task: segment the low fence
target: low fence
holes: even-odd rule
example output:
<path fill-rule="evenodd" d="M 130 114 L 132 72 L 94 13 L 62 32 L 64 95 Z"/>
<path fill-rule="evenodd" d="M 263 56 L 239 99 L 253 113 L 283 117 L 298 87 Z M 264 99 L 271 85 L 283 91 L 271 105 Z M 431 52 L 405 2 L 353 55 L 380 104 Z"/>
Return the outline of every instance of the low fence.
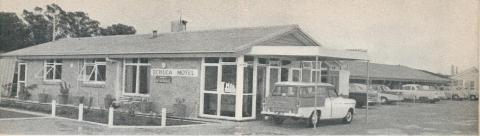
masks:
<path fill-rule="evenodd" d="M 40 103 L 25 101 L 11 100 L 7 99 L 2 99 L 0 102 L 0 106 L 5 107 L 20 109 L 48 114 L 53 117 L 61 117 L 81 121 L 100 124 L 105 125 L 109 127 L 135 126 L 150 127 L 162 127 L 175 125 L 202 124 L 202 122 L 185 119 L 167 119 L 167 108 L 161 108 L 161 113 L 159 116 L 157 113 L 145 114 L 141 115 L 123 112 L 116 111 L 112 106 L 107 109 L 93 109 L 90 107 L 86 108 L 83 103 L 77 106 L 69 105 L 58 104 L 54 99 L 51 103 Z"/>

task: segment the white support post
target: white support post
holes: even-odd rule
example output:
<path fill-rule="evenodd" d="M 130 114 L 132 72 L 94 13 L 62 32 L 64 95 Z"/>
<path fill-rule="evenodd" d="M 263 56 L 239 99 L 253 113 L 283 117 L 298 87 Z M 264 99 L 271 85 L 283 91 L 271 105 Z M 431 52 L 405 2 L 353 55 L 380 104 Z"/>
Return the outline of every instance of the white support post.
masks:
<path fill-rule="evenodd" d="M 84 107 L 82 103 L 80 104 L 79 105 L 78 118 L 79 121 L 83 121 L 83 107 Z"/>
<path fill-rule="evenodd" d="M 162 108 L 161 113 L 161 126 L 164 127 L 166 126 L 166 108 Z"/>
<path fill-rule="evenodd" d="M 244 71 L 244 65 L 245 67 L 244 60 L 244 56 L 238 56 L 237 58 L 236 81 L 236 88 L 235 111 L 235 120 L 242 120 L 243 116 L 243 89 Z"/>
<path fill-rule="evenodd" d="M 113 126 L 113 119 L 114 115 L 112 114 L 114 114 L 114 110 L 113 107 L 110 106 L 109 108 L 108 121 L 108 126 L 111 127 Z"/>
<path fill-rule="evenodd" d="M 56 116 L 56 101 L 54 100 L 52 100 L 51 107 L 52 105 L 51 110 L 51 116 L 54 117 Z"/>

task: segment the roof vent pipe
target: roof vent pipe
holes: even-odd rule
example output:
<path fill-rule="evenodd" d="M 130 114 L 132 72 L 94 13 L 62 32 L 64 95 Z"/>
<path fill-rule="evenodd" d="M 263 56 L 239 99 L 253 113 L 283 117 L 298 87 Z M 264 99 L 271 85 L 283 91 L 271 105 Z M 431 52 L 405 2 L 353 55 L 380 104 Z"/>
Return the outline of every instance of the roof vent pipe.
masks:
<path fill-rule="evenodd" d="M 171 32 L 182 32 L 186 31 L 186 24 L 189 22 L 185 20 L 173 20 L 175 21 L 171 21 Z"/>
<path fill-rule="evenodd" d="M 153 30 L 152 32 L 152 36 L 153 38 L 157 37 L 157 30 Z"/>

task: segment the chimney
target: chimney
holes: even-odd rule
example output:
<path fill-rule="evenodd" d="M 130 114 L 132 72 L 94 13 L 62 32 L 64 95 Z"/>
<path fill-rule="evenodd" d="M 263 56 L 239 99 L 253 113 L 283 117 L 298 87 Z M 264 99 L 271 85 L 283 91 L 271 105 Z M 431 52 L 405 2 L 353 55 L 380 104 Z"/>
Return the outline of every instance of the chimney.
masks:
<path fill-rule="evenodd" d="M 456 66 L 455 70 L 455 74 L 458 74 L 458 66 Z"/>
<path fill-rule="evenodd" d="M 157 37 L 157 30 L 153 30 L 152 32 L 152 36 L 153 38 Z"/>
<path fill-rule="evenodd" d="M 453 65 L 451 65 L 451 73 L 449 74 L 453 75 L 457 74 L 455 72 L 455 66 Z"/>
<path fill-rule="evenodd" d="M 171 32 L 182 32 L 186 31 L 186 24 L 189 23 L 185 20 L 174 20 L 176 21 L 172 21 L 171 24 Z"/>

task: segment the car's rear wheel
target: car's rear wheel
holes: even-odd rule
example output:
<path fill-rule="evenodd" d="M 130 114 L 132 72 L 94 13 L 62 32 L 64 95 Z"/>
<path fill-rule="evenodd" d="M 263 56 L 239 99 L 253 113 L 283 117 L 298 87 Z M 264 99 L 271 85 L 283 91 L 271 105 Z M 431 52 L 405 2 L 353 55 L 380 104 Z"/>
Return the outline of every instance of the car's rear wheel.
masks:
<path fill-rule="evenodd" d="M 306 122 L 308 127 L 312 127 L 315 126 L 319 123 L 320 113 L 317 111 L 313 111 L 311 114 L 310 118 L 309 119 L 308 118 Z"/>
<path fill-rule="evenodd" d="M 353 111 L 351 110 L 349 110 L 346 115 L 343 119 L 343 123 L 344 123 L 348 124 L 352 122 L 353 118 Z"/>
<path fill-rule="evenodd" d="M 272 117 L 274 123 L 277 124 L 282 124 L 285 119 L 285 118 L 278 117 L 274 116 L 275 117 Z"/>

